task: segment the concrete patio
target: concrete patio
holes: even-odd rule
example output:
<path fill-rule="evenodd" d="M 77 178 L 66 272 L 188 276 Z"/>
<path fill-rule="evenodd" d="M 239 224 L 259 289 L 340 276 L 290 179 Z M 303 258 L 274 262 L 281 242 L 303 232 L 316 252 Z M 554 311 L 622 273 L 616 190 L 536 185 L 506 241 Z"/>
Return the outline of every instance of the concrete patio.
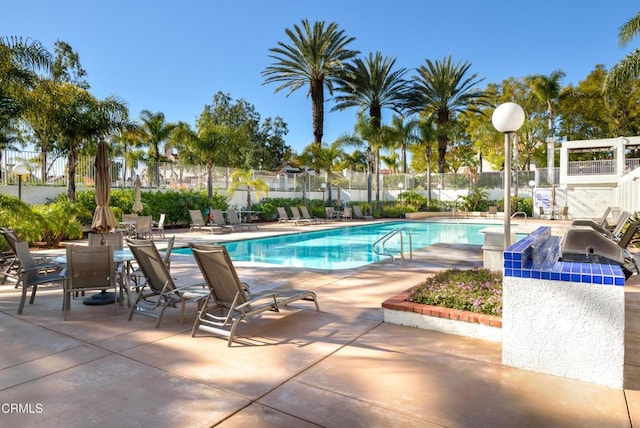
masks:
<path fill-rule="evenodd" d="M 272 313 L 239 328 L 240 341 L 229 348 L 223 338 L 200 333 L 195 339 L 190 334 L 196 306 L 189 306 L 187 320 L 181 324 L 178 310 L 168 310 L 158 330 L 151 319 L 138 316 L 127 322 L 127 306 L 86 306 L 74 299 L 66 322 L 62 320 L 62 296 L 58 287 L 39 289 L 34 305 L 26 305 L 23 315 L 16 315 L 20 292 L 11 282 L 0 287 L 0 389 L 1 393 L 0 422 L 3 426 L 38 427 L 78 427 L 101 426 L 126 427 L 241 427 L 252 426 L 297 427 L 311 426 L 334 427 L 491 427 L 514 426 L 549 427 L 630 427 L 640 423 L 640 324 L 636 315 L 640 309 L 640 296 L 635 285 L 628 285 L 626 389 L 622 390 L 510 368 L 501 364 L 501 344 L 384 323 L 381 302 L 421 281 L 430 273 L 449 266 L 468 267 L 482 265 L 482 255 L 478 247 L 439 245 L 414 254 L 414 261 L 402 266 L 380 263 L 364 269 L 325 272 L 235 264 L 242 280 L 250 282 L 253 292 L 286 286 L 316 290 L 322 311 L 318 313 L 310 303 L 298 302 L 279 313 Z M 173 255 L 171 272 L 181 281 L 200 277 L 191 255 Z M 254 235 L 310 230 L 310 226 L 266 226 Z M 177 242 L 220 240 L 220 236 L 181 232 L 176 234 Z M 550 222 L 561 229 L 563 222 Z"/>

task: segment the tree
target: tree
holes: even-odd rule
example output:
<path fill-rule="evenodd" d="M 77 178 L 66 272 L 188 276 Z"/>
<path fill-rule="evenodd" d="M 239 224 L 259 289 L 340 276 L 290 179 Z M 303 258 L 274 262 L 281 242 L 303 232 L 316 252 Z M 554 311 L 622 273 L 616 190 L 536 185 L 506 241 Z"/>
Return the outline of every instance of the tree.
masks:
<path fill-rule="evenodd" d="M 605 91 L 609 91 L 617 87 L 636 79 L 640 71 L 640 48 L 630 53 L 622 60 L 615 65 L 609 72 L 605 80 L 604 85 Z M 620 27 L 618 35 L 620 47 L 624 47 L 640 34 L 640 12 L 627 21 Z"/>
<path fill-rule="evenodd" d="M 346 62 L 356 56 L 359 52 L 346 48 L 355 38 L 345 36 L 344 31 L 338 29 L 338 24 L 332 22 L 325 26 L 325 21 L 316 21 L 312 26 L 307 19 L 301 21 L 301 26 L 294 25 L 293 29 L 284 29 L 291 43 L 278 42 L 278 47 L 271 48 L 269 57 L 276 61 L 261 73 L 265 78 L 264 83 L 280 83 L 275 92 L 288 89 L 287 96 L 304 86 L 309 85 L 308 93 L 311 99 L 312 109 L 312 124 L 315 145 L 320 146 L 322 142 L 324 123 L 324 92 L 325 88 L 333 95 L 334 86 L 343 76 Z"/>
<path fill-rule="evenodd" d="M 261 178 L 256 179 L 254 176 L 252 171 L 248 170 L 234 170 L 231 176 L 231 182 L 229 189 L 230 194 L 232 194 L 237 190 L 243 188 L 247 193 L 247 210 L 251 210 L 252 203 L 251 202 L 251 190 L 254 189 L 259 197 L 262 192 L 268 195 L 268 184 Z"/>
<path fill-rule="evenodd" d="M 550 184 L 553 185 L 555 180 L 554 164 L 555 150 L 555 117 L 554 115 L 557 103 L 562 95 L 562 87 L 560 81 L 565 77 L 565 73 L 561 70 L 556 70 L 548 76 L 540 75 L 529 76 L 526 80 L 530 87 L 533 96 L 541 102 L 545 104 L 548 127 L 547 146 L 547 157 L 548 179 Z"/>
<path fill-rule="evenodd" d="M 171 133 L 177 124 L 165 122 L 165 115 L 161 112 L 153 113 L 148 110 L 143 110 L 140 114 L 142 124 L 141 129 L 145 135 L 145 139 L 149 147 L 149 153 L 154 162 L 154 178 L 156 186 L 159 186 L 160 180 L 160 161 L 161 159 L 160 144 L 169 140 Z"/>
<path fill-rule="evenodd" d="M 383 57 L 379 51 L 374 54 L 370 53 L 366 61 L 356 57 L 352 64 L 346 64 L 346 72 L 337 89 L 341 94 L 335 97 L 336 104 L 331 111 L 344 110 L 351 107 L 359 107 L 361 111 L 368 110 L 369 115 L 372 119 L 372 126 L 379 128 L 382 122 L 382 108 L 390 108 L 400 113 L 405 98 L 406 82 L 403 77 L 407 71 L 404 67 L 394 71 L 396 59 L 389 57 Z"/>
<path fill-rule="evenodd" d="M 479 107 L 487 104 L 486 94 L 474 87 L 484 79 L 478 79 L 477 74 L 468 75 L 471 64 L 467 62 L 454 64 L 450 55 L 441 61 L 433 61 L 427 59 L 426 64 L 419 67 L 412 81 L 407 98 L 408 109 L 416 113 L 435 114 L 438 134 L 438 173 L 444 173 L 446 168 L 446 154 L 450 130 L 448 126 L 455 114 L 468 112 L 480 113 Z"/>
<path fill-rule="evenodd" d="M 310 166 L 317 171 L 324 170 L 327 175 L 328 204 L 331 205 L 332 201 L 332 177 L 337 163 L 345 154 L 343 150 L 344 144 L 342 140 L 338 139 L 328 146 L 323 145 L 319 147 L 314 144 L 307 146 L 303 151 L 303 156 L 310 160 Z"/>
<path fill-rule="evenodd" d="M 41 43 L 37 41 L 15 37 L 1 37 L 0 42 L 0 149 L 8 148 L 14 139 L 13 123 L 26 108 L 26 96 L 29 92 L 38 82 L 38 71 L 49 72 L 52 61 L 51 55 Z"/>

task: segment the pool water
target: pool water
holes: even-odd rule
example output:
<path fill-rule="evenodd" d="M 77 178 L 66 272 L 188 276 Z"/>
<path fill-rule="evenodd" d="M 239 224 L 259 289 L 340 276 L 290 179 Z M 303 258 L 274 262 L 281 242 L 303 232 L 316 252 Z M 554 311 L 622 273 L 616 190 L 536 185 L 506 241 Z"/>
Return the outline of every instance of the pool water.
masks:
<path fill-rule="evenodd" d="M 403 227 L 411 230 L 413 251 L 437 243 L 483 245 L 484 237 L 480 230 L 496 224 L 480 224 L 433 222 L 387 222 L 358 226 L 351 226 L 329 230 L 305 232 L 271 237 L 242 240 L 222 243 L 227 249 L 233 260 L 296 267 L 300 268 L 332 270 L 356 268 L 383 260 L 388 260 L 388 257 L 378 255 L 372 252 L 373 244 L 391 230 Z M 396 235 L 388 241 L 385 247 L 387 252 L 398 252 L 400 247 L 400 237 Z M 405 233 L 404 238 L 405 252 L 408 251 L 409 236 Z M 174 250 L 175 253 L 191 253 L 188 248 Z"/>

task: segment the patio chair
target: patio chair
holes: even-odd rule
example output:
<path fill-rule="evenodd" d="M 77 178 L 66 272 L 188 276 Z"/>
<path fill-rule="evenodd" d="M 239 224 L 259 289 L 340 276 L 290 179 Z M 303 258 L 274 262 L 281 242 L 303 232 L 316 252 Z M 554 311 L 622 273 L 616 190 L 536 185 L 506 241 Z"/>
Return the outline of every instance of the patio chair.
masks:
<path fill-rule="evenodd" d="M 244 229 L 242 226 L 234 225 L 227 224 L 222 211 L 218 209 L 210 209 L 210 216 L 213 220 L 214 224 L 222 229 L 223 232 L 233 232 Z"/>
<path fill-rule="evenodd" d="M 607 223 L 607 219 L 612 209 L 610 206 L 608 207 L 607 207 L 601 218 L 596 222 L 604 227 Z"/>
<path fill-rule="evenodd" d="M 122 214 L 122 220 L 120 223 L 122 228 L 115 230 L 118 231 L 122 231 L 126 237 L 135 237 L 136 232 L 136 228 L 137 222 L 139 217 L 138 214 Z"/>
<path fill-rule="evenodd" d="M 227 220 L 230 225 L 235 226 L 242 226 L 246 230 L 259 230 L 258 225 L 250 222 L 250 216 L 247 222 L 243 223 L 238 215 L 237 211 L 233 208 L 227 208 Z"/>
<path fill-rule="evenodd" d="M 303 218 L 297 206 L 291 206 L 290 209 L 292 213 L 292 215 L 291 220 L 297 224 L 303 224 L 303 225 L 307 224 L 311 224 L 311 221 L 307 219 Z"/>
<path fill-rule="evenodd" d="M 164 223 L 166 219 L 166 215 L 165 213 L 161 213 L 158 222 L 153 222 L 152 224 L 151 235 L 157 234 L 160 238 L 165 238 L 164 231 Z"/>
<path fill-rule="evenodd" d="M 568 206 L 564 206 L 561 212 L 560 217 L 561 219 L 568 220 Z"/>
<path fill-rule="evenodd" d="M 338 219 L 338 215 L 334 208 L 332 207 L 325 207 L 325 219 L 329 221 L 336 220 Z"/>
<path fill-rule="evenodd" d="M 0 231 L 5 239 L 10 250 L 10 251 L 2 253 L 2 262 L 3 268 L 2 277 L 3 275 L 2 283 L 4 284 L 7 277 L 11 278 L 17 281 L 20 268 L 19 260 L 16 254 L 15 245 L 20 239 L 14 230 L 9 228 L 1 227 Z M 19 286 L 16 283 L 16 288 Z"/>
<path fill-rule="evenodd" d="M 634 222 L 629 224 L 627 228 L 618 241 L 618 245 L 622 248 L 627 248 L 635 236 L 637 232 L 640 227 L 640 222 Z"/>
<path fill-rule="evenodd" d="M 305 206 L 301 206 L 300 209 L 302 216 L 303 219 L 308 220 L 312 223 L 319 223 L 323 220 L 316 218 L 318 217 L 312 217 L 309 212 L 307 207 Z"/>
<path fill-rule="evenodd" d="M 628 221 L 631 215 L 628 211 L 622 211 L 613 225 L 608 223 L 604 226 L 611 231 L 613 237 L 619 237 L 623 228 Z"/>
<path fill-rule="evenodd" d="M 200 230 L 204 230 L 208 231 L 213 234 L 217 232 L 223 232 L 222 228 L 218 226 L 212 225 L 207 225 L 202 214 L 201 210 L 189 210 L 190 218 L 191 216 L 190 232 Z"/>
<path fill-rule="evenodd" d="M 164 263 L 170 272 L 171 266 L 171 254 L 174 247 L 175 241 L 175 236 L 171 236 L 167 241 L 167 244 L 163 253 L 162 254 L 162 258 Z M 137 292 L 145 279 L 146 279 L 141 269 L 138 267 L 130 271 L 129 276 L 133 282 Z"/>
<path fill-rule="evenodd" d="M 243 321 L 249 323 L 250 319 L 257 316 L 266 311 L 273 311 L 278 312 L 281 307 L 295 301 L 304 300 L 314 301 L 316 310 L 320 310 L 315 292 L 304 290 L 290 290 L 286 292 L 267 292 L 257 296 L 250 295 L 239 278 L 225 247 L 221 246 L 191 244 L 192 251 L 202 274 L 210 290 L 210 297 L 200 311 L 193 325 L 192 336 L 196 335 L 197 331 L 201 330 L 226 337 L 228 346 L 232 344 L 238 324 Z"/>
<path fill-rule="evenodd" d="M 128 239 L 127 243 L 138 265 L 146 279 L 141 286 L 136 300 L 132 306 L 128 319 L 131 320 L 135 313 L 146 316 L 156 318 L 156 328 L 158 328 L 162 320 L 164 313 L 168 307 L 176 307 L 177 304 L 181 304 L 181 320 L 184 320 L 185 305 L 188 300 L 200 301 L 207 298 L 209 294 L 202 283 L 177 285 L 171 275 L 153 240 Z"/>
<path fill-rule="evenodd" d="M 115 251 L 124 249 L 124 240 L 125 232 L 121 231 L 114 232 L 101 234 L 99 233 L 89 233 L 88 238 L 88 246 L 110 246 Z M 128 275 L 131 269 L 129 262 L 122 262 L 116 264 L 115 268 L 118 278 L 117 284 L 119 284 L 121 288 L 121 294 L 126 293 L 127 299 L 127 304 L 131 305 L 131 299 L 128 281 Z"/>
<path fill-rule="evenodd" d="M 66 322 L 67 316 L 67 311 L 71 309 L 71 303 L 72 295 L 91 290 L 106 290 L 112 288 L 114 291 L 114 296 L 117 296 L 117 284 L 115 279 L 117 274 L 113 255 L 114 247 L 110 245 L 97 245 L 93 246 L 73 245 L 66 246 L 66 253 L 67 281 L 65 281 L 63 293 L 63 305 L 64 319 Z"/>
<path fill-rule="evenodd" d="M 368 220 L 372 220 L 374 216 L 364 215 L 363 215 L 362 211 L 361 206 L 357 205 L 352 205 L 353 210 L 353 214 L 354 218 L 359 219 Z"/>
<path fill-rule="evenodd" d="M 341 219 L 344 220 L 352 220 L 352 207 L 345 207 L 340 216 Z"/>
<path fill-rule="evenodd" d="M 277 207 L 278 217 L 278 223 L 288 223 L 293 221 L 289 216 L 286 211 L 287 210 L 283 207 Z"/>
<path fill-rule="evenodd" d="M 28 242 L 26 241 L 18 241 L 15 243 L 16 253 L 20 263 L 19 284 L 22 288 L 22 294 L 17 313 L 22 315 L 28 289 L 32 289 L 29 304 L 33 304 L 38 286 L 43 284 L 64 283 L 66 279 L 66 270 L 58 265 L 55 271 L 51 267 L 45 268 L 40 264 L 36 263 L 30 252 Z"/>
<path fill-rule="evenodd" d="M 545 217 L 548 219 L 552 218 L 551 217 L 551 213 L 546 211 L 545 210 L 543 206 L 539 206 L 539 213 L 540 219 L 544 219 Z"/>
<path fill-rule="evenodd" d="M 487 214 L 487 218 L 491 217 L 496 218 L 497 218 L 497 211 L 498 207 L 496 205 L 492 205 L 491 207 L 490 205 Z"/>
<path fill-rule="evenodd" d="M 139 239 L 152 239 L 152 216 L 139 216 L 136 225 L 136 230 L 135 236 Z"/>

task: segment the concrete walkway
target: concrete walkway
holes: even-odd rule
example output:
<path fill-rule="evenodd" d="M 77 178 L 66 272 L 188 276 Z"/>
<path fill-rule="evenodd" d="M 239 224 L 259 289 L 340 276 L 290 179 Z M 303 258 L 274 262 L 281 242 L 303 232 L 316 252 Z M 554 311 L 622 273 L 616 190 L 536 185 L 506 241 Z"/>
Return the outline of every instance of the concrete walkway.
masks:
<path fill-rule="evenodd" d="M 640 388 L 633 372 L 627 381 L 633 388 L 621 390 L 506 367 L 501 364 L 501 344 L 383 323 L 382 301 L 422 281 L 429 273 L 450 266 L 469 267 L 483 263 L 479 248 L 445 246 L 414 254 L 415 260 L 402 267 L 384 263 L 364 269 L 328 272 L 252 266 L 244 262 L 235 265 L 242 279 L 252 284 L 252 291 L 291 286 L 316 290 L 321 308 L 319 313 L 307 302 L 296 303 L 279 313 L 271 313 L 239 329 L 240 341 L 230 348 L 224 339 L 203 333 L 192 339 L 190 333 L 195 307 L 190 305 L 186 322 L 180 323 L 179 310 L 168 311 L 159 330 L 151 319 L 138 316 L 127 322 L 127 306 L 86 306 L 74 299 L 66 322 L 62 321 L 60 288 L 39 289 L 34 305 L 26 305 L 23 315 L 16 314 L 20 294 L 11 283 L 0 287 L 0 425 L 26 427 L 210 427 L 306 427 L 507 427 L 629 427 L 640 422 Z M 191 255 L 173 255 L 171 272 L 181 280 L 197 278 L 199 273 Z M 178 233 L 177 241 L 212 241 L 211 235 Z M 257 233 L 289 232 L 292 226 L 272 227 Z M 628 342 L 640 343 L 640 333 L 634 331 Z"/>

